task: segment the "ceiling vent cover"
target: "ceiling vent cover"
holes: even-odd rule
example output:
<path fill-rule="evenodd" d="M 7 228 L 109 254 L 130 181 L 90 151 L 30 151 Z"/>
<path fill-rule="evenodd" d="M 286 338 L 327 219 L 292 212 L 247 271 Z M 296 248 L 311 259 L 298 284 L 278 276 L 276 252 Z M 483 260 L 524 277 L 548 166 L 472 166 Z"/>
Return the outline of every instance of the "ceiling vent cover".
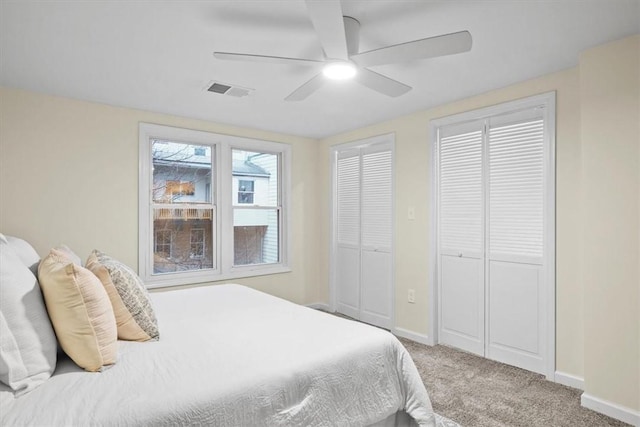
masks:
<path fill-rule="evenodd" d="M 227 84 L 213 81 L 214 82 L 210 82 L 207 88 L 207 91 L 228 96 L 237 97 L 244 97 L 249 95 L 253 93 L 254 89 L 246 88 L 240 86 Z"/>

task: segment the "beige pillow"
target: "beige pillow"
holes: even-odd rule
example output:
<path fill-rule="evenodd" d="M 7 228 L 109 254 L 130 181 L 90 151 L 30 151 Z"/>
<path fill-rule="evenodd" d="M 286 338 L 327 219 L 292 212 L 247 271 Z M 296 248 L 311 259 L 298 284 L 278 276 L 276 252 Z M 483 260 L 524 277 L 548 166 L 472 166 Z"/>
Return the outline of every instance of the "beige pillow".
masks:
<path fill-rule="evenodd" d="M 82 261 L 80 257 L 67 246 L 63 244 L 61 244 L 55 248 L 56 251 L 64 255 L 71 261 L 76 264 L 80 266 L 82 266 Z"/>
<path fill-rule="evenodd" d="M 147 341 L 151 339 L 151 336 L 147 334 L 137 322 L 132 313 L 127 305 L 131 305 L 130 298 L 126 304 L 113 282 L 109 273 L 106 267 L 100 263 L 95 253 L 91 253 L 86 262 L 86 268 L 96 275 L 106 290 L 112 305 L 117 325 L 118 338 L 123 340 L 138 341 Z"/>
<path fill-rule="evenodd" d="M 123 322 L 127 322 L 130 327 L 135 323 L 136 329 L 128 328 L 126 332 L 119 327 L 118 334 L 123 339 L 142 341 L 159 339 L 159 334 L 157 320 L 147 291 L 142 281 L 132 269 L 120 262 L 97 250 L 94 250 L 87 261 L 88 265 L 90 261 L 94 271 L 98 271 L 97 264 L 106 269 L 109 275 L 108 280 L 102 273 L 98 276 L 109 293 L 119 325 Z M 129 315 L 133 318 L 133 322 L 129 322 Z M 109 289 L 112 285 L 114 289 Z"/>
<path fill-rule="evenodd" d="M 92 272 L 70 261 L 65 253 L 52 249 L 47 257 L 41 261 L 38 272 L 47 310 L 62 349 L 79 366 L 88 371 L 100 371 L 103 366 L 115 364 L 117 355 L 117 331 L 114 313 L 107 293 L 100 281 Z"/>

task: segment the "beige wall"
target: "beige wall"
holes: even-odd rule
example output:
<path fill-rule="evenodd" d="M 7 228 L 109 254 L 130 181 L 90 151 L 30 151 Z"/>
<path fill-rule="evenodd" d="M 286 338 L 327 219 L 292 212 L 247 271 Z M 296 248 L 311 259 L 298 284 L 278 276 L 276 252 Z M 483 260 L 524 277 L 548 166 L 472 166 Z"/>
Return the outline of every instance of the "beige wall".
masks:
<path fill-rule="evenodd" d="M 396 235 L 396 326 L 421 334 L 428 334 L 430 177 L 429 120 L 553 90 L 557 91 L 557 285 L 556 370 L 585 379 L 588 394 L 629 408 L 640 409 L 639 375 L 640 221 L 640 168 L 638 36 L 589 50 L 582 55 L 578 67 L 319 141 L 193 120 L 0 88 L 0 231 L 29 239 L 41 254 L 62 241 L 85 257 L 95 246 L 133 266 L 137 265 L 138 121 L 142 121 L 291 143 L 293 147 L 293 273 L 237 281 L 298 302 L 328 302 L 329 205 L 330 201 L 329 146 L 393 131 L 396 139 Z M 416 304 L 406 303 L 407 289 L 416 289 Z M 407 207 L 415 207 L 416 220 L 407 220 Z"/>
<path fill-rule="evenodd" d="M 430 140 L 428 132 L 429 120 L 553 90 L 557 93 L 556 159 L 556 371 L 585 379 L 586 394 L 634 410 L 640 410 L 640 306 L 640 176 L 640 111 L 639 37 L 635 36 L 589 50 L 583 54 L 577 67 L 456 102 L 321 140 L 323 163 L 328 165 L 330 146 L 391 132 L 396 135 L 396 326 L 423 334 L 429 331 L 428 291 L 431 285 L 429 268 L 430 174 Z M 326 249 L 329 244 L 329 166 L 322 169 L 323 219 L 321 238 Z M 328 269 L 322 268 L 320 296 L 328 301 L 329 289 Z M 408 288 L 416 288 L 416 304 L 407 303 Z M 415 206 L 416 221 L 406 219 L 408 206 Z M 328 249 L 321 254 L 323 265 L 328 265 Z"/>
<path fill-rule="evenodd" d="M 391 132 L 395 133 L 396 155 L 396 326 L 428 336 L 429 320 L 428 292 L 431 281 L 429 266 L 430 212 L 430 196 L 431 186 L 429 120 L 553 90 L 557 91 L 557 359 L 557 370 L 581 377 L 583 373 L 583 322 L 580 248 L 582 232 L 579 220 L 580 192 L 580 169 L 581 161 L 578 75 L 577 68 L 564 71 L 457 102 L 322 140 L 324 163 L 328 164 L 331 145 Z M 325 210 L 323 216 L 323 246 L 328 247 L 329 227 L 329 202 L 322 205 Z M 416 304 L 407 303 L 408 288 L 416 289 Z M 323 297 L 328 300 L 328 276 L 323 277 Z M 330 183 L 329 168 L 325 167 L 320 182 Z M 416 220 L 407 220 L 407 209 L 415 206 Z M 328 200 L 330 188 L 326 184 L 322 196 Z M 325 250 L 323 262 L 328 264 L 328 252 Z"/>
<path fill-rule="evenodd" d="M 640 354 L 639 350 L 640 306 L 639 246 L 640 242 L 640 69 L 639 65 L 640 35 L 591 49 L 580 57 L 580 89 L 582 121 L 584 217 L 585 355 L 585 392 L 593 396 L 631 408 L 640 410 Z"/>
<path fill-rule="evenodd" d="M 0 232 L 20 236 L 31 242 L 42 256 L 53 245 L 65 243 L 84 258 L 96 247 L 135 268 L 138 261 L 138 122 L 147 122 L 270 140 L 292 144 L 292 187 L 293 261 L 291 273 L 235 281 L 299 302 L 307 302 L 307 294 L 314 295 L 318 286 L 317 246 L 314 238 L 316 217 L 307 213 L 317 211 L 316 189 L 318 185 L 315 160 L 316 144 L 313 140 L 140 111 L 8 89 L 0 87 Z"/>

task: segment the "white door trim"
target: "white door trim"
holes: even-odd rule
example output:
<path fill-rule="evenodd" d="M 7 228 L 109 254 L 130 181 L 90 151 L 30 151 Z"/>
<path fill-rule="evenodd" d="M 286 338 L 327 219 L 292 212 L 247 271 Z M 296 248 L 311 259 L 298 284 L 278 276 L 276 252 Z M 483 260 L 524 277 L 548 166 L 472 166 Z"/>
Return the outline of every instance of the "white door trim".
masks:
<path fill-rule="evenodd" d="M 440 298 L 438 287 L 438 241 L 437 237 L 438 233 L 438 206 L 436 202 L 438 194 L 438 181 L 439 169 L 437 143 L 438 139 L 438 125 L 431 120 L 429 130 L 431 147 L 430 152 L 430 168 L 431 172 L 430 177 L 431 181 L 430 196 L 430 219 L 429 258 L 430 284 L 428 288 L 429 313 L 428 344 L 432 346 L 439 343 L 439 312 L 438 310 Z"/>
<path fill-rule="evenodd" d="M 391 323 L 390 328 L 393 332 L 395 328 L 395 282 L 396 268 L 395 270 L 396 253 L 395 249 L 396 245 L 396 202 L 395 198 L 396 190 L 395 185 L 396 181 L 395 174 L 395 134 L 394 132 L 348 142 L 332 146 L 330 152 L 330 169 L 331 183 L 330 206 L 330 221 L 329 280 L 329 310 L 334 313 L 337 309 L 336 269 L 337 243 L 337 206 L 335 202 L 337 189 L 336 170 L 338 152 L 344 150 L 356 148 L 361 148 L 378 144 L 390 144 L 392 156 L 392 213 L 391 262 L 391 275 L 392 279 L 390 296 L 391 312 Z"/>
<path fill-rule="evenodd" d="M 438 215 L 437 202 L 438 180 L 438 152 L 437 145 L 439 128 L 451 124 L 478 120 L 535 107 L 543 107 L 547 142 L 545 159 L 546 175 L 545 189 L 546 193 L 545 204 L 546 208 L 544 218 L 545 223 L 544 272 L 546 291 L 546 314 L 544 320 L 546 331 L 546 342 L 542 343 L 546 346 L 546 364 L 545 375 L 548 380 L 555 381 L 555 328 L 556 324 L 555 307 L 556 284 L 555 279 L 555 182 L 556 146 L 555 135 L 556 123 L 555 119 L 556 93 L 553 91 L 500 104 L 466 112 L 432 120 L 429 124 L 430 146 L 431 190 L 430 198 L 431 208 L 431 226 L 429 266 L 430 270 L 429 303 L 429 344 L 434 345 L 439 343 L 439 304 L 440 298 L 438 286 L 439 281 L 438 260 Z"/>

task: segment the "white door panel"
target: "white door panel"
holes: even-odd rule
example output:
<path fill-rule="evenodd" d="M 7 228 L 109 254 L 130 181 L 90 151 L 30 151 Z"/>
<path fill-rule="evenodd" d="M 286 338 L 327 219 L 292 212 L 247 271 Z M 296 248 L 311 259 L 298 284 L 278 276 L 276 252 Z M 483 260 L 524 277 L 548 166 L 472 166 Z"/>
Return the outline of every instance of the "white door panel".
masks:
<path fill-rule="evenodd" d="M 391 328 L 391 289 L 392 276 L 391 253 L 362 250 L 362 266 L 361 275 L 362 279 L 361 316 L 361 320 L 375 325 L 380 327 L 387 328 Z"/>
<path fill-rule="evenodd" d="M 518 366 L 544 374 L 543 353 L 544 313 L 544 294 L 541 266 L 534 265 L 489 261 L 489 308 L 488 357 L 492 359 Z"/>
<path fill-rule="evenodd" d="M 484 299 L 483 262 L 479 259 L 446 256 L 442 256 L 440 273 L 441 277 L 441 339 L 444 344 L 448 344 L 479 355 L 484 355 Z"/>
<path fill-rule="evenodd" d="M 483 121 L 466 123 L 463 127 L 446 128 L 441 130 L 439 142 L 439 155 L 438 228 L 440 268 L 439 272 L 440 292 L 440 334 L 441 342 L 480 355 L 484 356 L 484 335 L 483 218 L 484 197 L 483 192 Z"/>
<path fill-rule="evenodd" d="M 338 311 L 353 318 L 358 318 L 360 294 L 359 284 L 360 280 L 360 252 L 359 248 L 342 247 L 338 245 L 336 264 L 336 282 Z"/>
<path fill-rule="evenodd" d="M 543 311 L 546 300 L 542 294 L 544 287 L 542 272 L 544 249 L 544 121 L 538 110 L 491 119 L 488 128 L 488 160 L 487 164 L 488 184 L 488 222 L 487 226 L 489 258 L 488 265 L 488 325 L 486 349 L 487 357 L 541 373 L 545 372 L 543 344 L 546 325 Z M 535 265 L 517 262 L 518 259 L 530 259 Z"/>

